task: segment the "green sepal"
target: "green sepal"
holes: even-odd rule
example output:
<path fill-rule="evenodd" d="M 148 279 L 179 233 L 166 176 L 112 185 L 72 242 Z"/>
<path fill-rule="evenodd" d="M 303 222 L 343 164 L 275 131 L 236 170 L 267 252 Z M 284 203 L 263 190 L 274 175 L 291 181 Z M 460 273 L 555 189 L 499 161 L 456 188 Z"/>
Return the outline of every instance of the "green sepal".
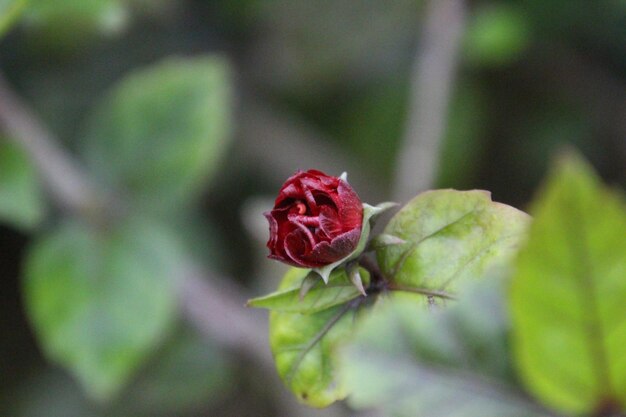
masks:
<path fill-rule="evenodd" d="M 304 298 L 311 288 L 312 288 L 322 279 L 319 275 L 313 271 L 309 271 L 309 272 L 302 281 L 300 286 L 299 297 L 301 301 Z"/>
<path fill-rule="evenodd" d="M 362 277 L 360 273 L 360 269 L 357 262 L 351 262 L 346 265 L 346 271 L 349 279 L 353 285 L 359 292 L 362 296 L 367 296 L 363 283 Z"/>
<path fill-rule="evenodd" d="M 274 311 L 307 314 L 313 314 L 335 306 L 343 304 L 362 295 L 361 290 L 355 285 L 344 268 L 334 270 L 327 285 L 322 285 L 322 281 L 315 275 L 317 281 L 311 281 L 309 273 L 303 278 L 301 283 L 288 289 L 275 292 L 265 296 L 252 299 L 247 302 L 247 307 L 265 308 Z M 369 283 L 369 273 L 361 268 L 356 268 L 357 273 L 365 283 Z M 301 298 L 301 288 L 306 281 L 313 282 L 310 288 Z"/>

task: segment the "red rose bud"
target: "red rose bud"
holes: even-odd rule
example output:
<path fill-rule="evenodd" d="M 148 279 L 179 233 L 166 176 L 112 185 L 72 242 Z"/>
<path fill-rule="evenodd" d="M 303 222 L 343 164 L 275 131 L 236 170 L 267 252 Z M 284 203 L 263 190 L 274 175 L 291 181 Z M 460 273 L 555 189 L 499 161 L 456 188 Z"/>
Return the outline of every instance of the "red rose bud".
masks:
<path fill-rule="evenodd" d="M 270 253 L 269 257 L 297 267 L 315 268 L 324 266 L 343 259 L 355 250 L 360 239 L 363 216 L 363 205 L 357 194 L 346 181 L 338 177 L 333 177 L 316 170 L 304 172 L 299 171 L 284 183 L 275 202 L 273 210 L 264 213 L 270 224 L 270 237 L 267 243 Z"/>

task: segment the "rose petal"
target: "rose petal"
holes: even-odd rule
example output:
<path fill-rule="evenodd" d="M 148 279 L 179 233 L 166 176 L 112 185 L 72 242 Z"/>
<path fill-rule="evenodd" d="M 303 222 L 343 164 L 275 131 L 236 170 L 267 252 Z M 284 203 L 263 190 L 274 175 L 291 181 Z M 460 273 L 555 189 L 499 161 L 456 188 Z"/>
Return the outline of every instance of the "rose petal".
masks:
<path fill-rule="evenodd" d="M 317 178 L 307 177 L 309 178 L 301 178 L 300 181 L 301 186 L 309 189 L 310 190 L 321 191 L 327 193 L 333 192 L 332 188 L 326 186 Z"/>
<path fill-rule="evenodd" d="M 340 180 L 338 188 L 338 195 L 342 203 L 339 207 L 339 218 L 345 230 L 360 226 L 363 218 L 363 207 L 360 199 L 354 190 L 344 181 Z"/>
<path fill-rule="evenodd" d="M 266 218 L 268 220 L 270 233 L 270 237 L 267 243 L 267 246 L 271 249 L 276 243 L 278 235 L 278 223 L 274 217 L 273 217 L 271 212 L 264 212 L 263 214 Z"/>
<path fill-rule="evenodd" d="M 323 232 L 331 239 L 336 236 L 342 233 L 342 225 L 339 219 L 337 212 L 328 206 L 322 206 L 320 210 L 319 221 L 319 225 Z"/>
<path fill-rule="evenodd" d="M 345 233 L 337 237 L 330 242 L 322 242 L 316 245 L 310 253 L 302 258 L 305 262 L 317 262 L 323 264 L 321 265 L 332 263 L 349 255 L 356 247 L 362 230 L 358 228 Z"/>
<path fill-rule="evenodd" d="M 310 169 L 306 171 L 306 174 L 308 174 L 313 176 L 317 176 L 322 178 L 329 177 L 329 176 L 321 171 L 313 169 Z"/>
<path fill-rule="evenodd" d="M 329 188 L 335 188 L 337 187 L 338 179 L 335 177 L 330 177 L 323 174 L 319 176 L 318 177 L 323 185 Z"/>
<path fill-rule="evenodd" d="M 282 206 L 280 205 L 285 204 L 286 200 L 291 199 L 302 199 L 304 196 L 303 189 L 295 184 L 290 184 L 285 186 L 281 189 L 277 198 L 275 201 L 275 207 Z"/>
<path fill-rule="evenodd" d="M 268 256 L 269 259 L 272 259 L 291 264 L 291 260 L 283 256 L 271 253 Z M 298 265 L 293 265 L 296 266 L 300 266 Z"/>
<path fill-rule="evenodd" d="M 317 191 L 313 193 L 318 206 L 331 206 L 335 210 L 337 210 L 338 204 L 341 204 L 338 194 L 336 192 L 332 193 L 324 193 L 320 191 Z"/>
<path fill-rule="evenodd" d="M 284 248 L 287 255 L 292 262 L 291 262 L 294 266 L 307 267 L 314 267 L 319 265 L 313 264 L 307 263 L 304 259 L 306 254 L 310 252 L 310 247 L 306 238 L 302 234 L 302 230 L 297 230 L 287 235 L 284 241 Z"/>
<path fill-rule="evenodd" d="M 303 189 L 304 194 L 307 204 L 308 208 L 311 213 L 311 214 L 315 216 L 319 214 L 319 210 L 317 202 L 316 202 L 312 192 L 305 186 Z"/>
<path fill-rule="evenodd" d="M 269 246 L 271 241 L 272 245 L 279 245 L 290 230 L 288 219 L 288 207 L 284 208 L 275 209 L 270 212 L 270 216 L 277 224 L 276 236 L 275 236 L 272 243 L 272 235 L 269 240 L 268 245 Z M 270 220 L 270 232 L 272 226 Z"/>
<path fill-rule="evenodd" d="M 316 243 L 313 234 L 309 228 L 303 224 L 301 223 L 295 222 L 290 223 L 297 228 L 302 234 L 302 239 L 304 239 L 308 240 L 309 247 L 313 247 Z"/>
<path fill-rule="evenodd" d="M 283 186 L 289 184 L 296 182 L 301 176 L 306 174 L 306 173 L 300 170 L 297 170 L 293 175 L 286 180 Z"/>

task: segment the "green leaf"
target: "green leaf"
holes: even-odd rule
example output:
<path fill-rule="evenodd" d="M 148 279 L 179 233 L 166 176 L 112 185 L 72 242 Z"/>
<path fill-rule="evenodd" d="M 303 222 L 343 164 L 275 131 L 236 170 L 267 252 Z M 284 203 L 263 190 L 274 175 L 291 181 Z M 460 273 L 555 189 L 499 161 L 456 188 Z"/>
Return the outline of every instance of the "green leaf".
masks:
<path fill-rule="evenodd" d="M 21 14 L 27 4 L 28 0 L 0 0 L 0 38 L 4 35 L 17 20 L 17 19 Z"/>
<path fill-rule="evenodd" d="M 253 299 L 248 301 L 247 305 L 251 307 L 266 308 L 275 311 L 308 314 L 316 313 L 335 306 L 342 304 L 359 297 L 361 293 L 352 283 L 346 273 L 346 269 L 336 269 L 331 275 L 328 284 L 324 284 L 322 280 L 318 278 L 314 286 L 307 291 L 305 296 L 301 297 L 301 287 L 299 284 L 291 288 L 281 290 L 265 296 Z M 366 283 L 366 285 L 369 281 L 369 273 L 365 270 L 361 268 L 359 273 Z M 299 274 L 306 276 L 309 270 L 300 270 Z"/>
<path fill-rule="evenodd" d="M 89 395 L 97 399 L 107 399 L 117 392 L 167 333 L 175 316 L 176 297 L 173 286 L 174 271 L 181 257 L 174 240 L 155 224 L 142 220 L 130 219 L 113 229 L 96 230 L 78 223 L 67 223 L 36 242 L 27 257 L 25 289 L 26 307 L 39 342 L 49 359 L 67 368 L 78 378 Z"/>
<path fill-rule="evenodd" d="M 406 240 L 406 244 L 383 247 L 377 251 L 378 262 L 384 275 L 390 279 L 394 285 L 437 291 L 454 292 L 460 283 L 482 277 L 487 269 L 508 262 L 525 233 L 529 219 L 528 215 L 512 207 L 491 201 L 489 192 L 483 191 L 434 190 L 423 193 L 412 200 L 390 220 L 384 232 Z"/>
<path fill-rule="evenodd" d="M 560 161 L 532 207 L 535 217 L 527 244 L 520 252 L 511 289 L 511 306 L 514 325 L 513 346 L 517 365 L 527 388 L 548 405 L 568 413 L 582 414 L 614 409 L 626 412 L 626 210 L 623 197 L 603 188 L 590 168 L 579 159 L 571 156 Z"/>
<path fill-rule="evenodd" d="M 369 242 L 366 248 L 366 251 L 375 251 L 383 248 L 387 246 L 390 246 L 403 244 L 407 243 L 404 240 L 392 235 L 385 234 L 381 234 L 372 238 Z"/>
<path fill-rule="evenodd" d="M 11 223 L 17 227 L 25 230 L 34 228 L 43 220 L 45 213 L 44 201 L 35 169 L 26 155 L 16 146 L 5 140 L 0 140 L 0 219 Z"/>
<path fill-rule="evenodd" d="M 306 295 L 314 286 L 318 284 L 321 278 L 318 274 L 311 270 L 300 283 L 299 297 L 301 301 Z"/>
<path fill-rule="evenodd" d="M 222 59 L 215 56 L 190 59 L 169 59 L 152 67 L 135 72 L 121 81 L 104 100 L 89 121 L 83 152 L 88 165 L 105 184 L 126 193 L 146 210 L 165 212 L 190 204 L 204 188 L 208 179 L 219 171 L 220 162 L 230 138 L 231 90 L 228 64 Z"/>
<path fill-rule="evenodd" d="M 336 380 L 336 370 L 332 353 L 338 342 L 342 340 L 351 333 L 356 310 L 352 305 L 353 301 L 312 314 L 288 313 L 274 311 L 270 312 L 270 342 L 278 373 L 288 387 L 302 403 L 315 407 L 324 407 L 345 397 L 346 391 Z M 287 272 L 278 290 L 299 288 L 299 284 L 309 272 L 305 269 L 293 268 Z"/>
<path fill-rule="evenodd" d="M 431 417 L 533 417 L 547 414 L 527 399 L 509 383 L 510 371 L 506 335 L 508 324 L 503 302 L 502 280 L 488 279 L 471 285 L 461 300 L 451 308 L 429 311 L 402 294 L 394 294 L 388 298 L 383 298 L 370 314 L 360 322 L 352 340 L 340 349 L 339 368 L 342 382 L 350 393 L 348 403 L 357 408 L 379 408 L 391 415 L 402 417 L 426 416 Z"/>

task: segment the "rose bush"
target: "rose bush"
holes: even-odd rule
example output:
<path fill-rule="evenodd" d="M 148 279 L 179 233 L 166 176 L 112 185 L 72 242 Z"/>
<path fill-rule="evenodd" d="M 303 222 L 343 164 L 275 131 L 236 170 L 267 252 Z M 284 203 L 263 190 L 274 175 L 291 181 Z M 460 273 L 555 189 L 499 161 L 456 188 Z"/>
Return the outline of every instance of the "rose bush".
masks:
<path fill-rule="evenodd" d="M 270 253 L 269 257 L 297 267 L 313 268 L 328 265 L 348 256 L 357 247 L 361 234 L 363 215 L 363 205 L 357 194 L 344 179 L 327 175 L 317 169 L 304 172 L 298 171 L 284 183 L 280 190 L 273 209 L 264 214 L 268 220 L 270 229 L 270 237 L 267 243 Z"/>

